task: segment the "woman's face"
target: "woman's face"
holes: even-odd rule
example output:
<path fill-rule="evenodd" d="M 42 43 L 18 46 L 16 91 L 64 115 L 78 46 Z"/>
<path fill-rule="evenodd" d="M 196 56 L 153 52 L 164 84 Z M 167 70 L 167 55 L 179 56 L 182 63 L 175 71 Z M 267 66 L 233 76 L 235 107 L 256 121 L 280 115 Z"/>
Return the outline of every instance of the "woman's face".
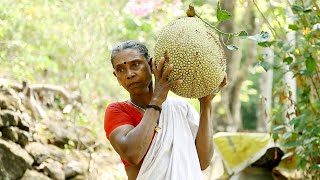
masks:
<path fill-rule="evenodd" d="M 152 79 L 150 67 L 146 59 L 145 58 L 138 50 L 134 49 L 126 49 L 124 50 L 116 53 L 113 59 L 112 64 L 114 68 L 114 72 L 113 73 L 117 79 L 120 84 L 131 94 L 138 94 L 148 89 Z"/>

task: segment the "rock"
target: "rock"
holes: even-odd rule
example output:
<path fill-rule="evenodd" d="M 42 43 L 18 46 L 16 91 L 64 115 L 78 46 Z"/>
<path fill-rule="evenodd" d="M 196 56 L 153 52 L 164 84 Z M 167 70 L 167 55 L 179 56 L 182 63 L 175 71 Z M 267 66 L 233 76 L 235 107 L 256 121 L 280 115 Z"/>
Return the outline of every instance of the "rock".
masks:
<path fill-rule="evenodd" d="M 28 168 L 21 179 L 22 180 L 50 180 L 52 179 L 39 172 L 34 170 L 30 170 Z"/>
<path fill-rule="evenodd" d="M 1 110 L 0 113 L 0 128 L 2 127 L 17 126 L 20 120 L 19 114 L 16 112 L 8 110 Z"/>
<path fill-rule="evenodd" d="M 65 144 L 70 144 L 70 142 L 76 147 L 78 146 L 79 140 L 89 146 L 93 144 L 94 144 L 94 140 L 88 130 L 75 125 L 71 122 L 70 121 L 52 120 L 48 121 L 47 119 L 47 121 L 43 121 L 43 123 L 53 135 L 53 139 L 48 139 L 49 142 L 63 149 Z M 85 147 L 83 146 L 79 146 L 80 149 L 85 149 Z"/>
<path fill-rule="evenodd" d="M 3 137 L 8 139 L 14 142 L 18 142 L 19 138 L 19 129 L 16 127 L 10 126 L 12 127 L 7 127 L 2 130 L 3 136 Z"/>
<path fill-rule="evenodd" d="M 32 165 L 34 161 L 30 155 L 23 149 L 20 146 L 13 143 L 9 141 L 8 142 L 1 139 L 0 140 L 0 177 L 3 177 L 9 179 L 17 179 L 21 178 L 26 170 L 27 169 Z"/>
<path fill-rule="evenodd" d="M 83 180 L 87 178 L 83 175 L 78 175 L 74 177 L 69 179 L 70 180 Z"/>
<path fill-rule="evenodd" d="M 53 145 L 47 145 L 36 142 L 32 142 L 28 144 L 27 144 L 25 148 L 29 154 L 33 157 L 37 164 L 41 164 L 43 162 L 47 159 L 50 158 L 58 161 L 62 163 L 65 158 L 65 155 L 62 149 L 59 148 Z"/>
<path fill-rule="evenodd" d="M 22 112 L 21 116 L 21 120 L 18 125 L 19 128 L 26 131 L 30 131 L 29 130 L 32 124 L 32 120 L 31 116 L 27 113 L 26 112 Z"/>
<path fill-rule="evenodd" d="M 64 168 L 64 171 L 66 178 L 72 178 L 78 175 L 79 174 L 83 174 L 83 170 L 80 163 L 77 161 L 73 161 L 69 162 Z"/>
<path fill-rule="evenodd" d="M 12 141 L 16 143 L 17 143 L 23 147 L 25 147 L 25 146 L 28 142 L 32 140 L 31 135 L 30 136 L 29 132 L 21 130 L 19 128 L 11 126 L 12 127 L 7 127 L 2 130 L 3 137 Z"/>
<path fill-rule="evenodd" d="M 21 100 L 19 98 L 11 96 L 9 92 L 8 92 L 9 94 L 8 95 L 0 94 L 0 109 L 6 109 L 14 111 L 21 109 L 22 109 Z"/>
<path fill-rule="evenodd" d="M 26 131 L 22 130 L 19 129 L 18 138 L 19 136 L 18 140 L 18 144 L 19 144 L 23 147 L 25 147 L 28 143 L 32 141 L 32 138 L 30 133 Z"/>
<path fill-rule="evenodd" d="M 48 161 L 47 159 L 45 163 L 44 161 L 44 173 L 48 175 L 50 178 L 58 180 L 65 180 L 65 175 L 64 173 L 62 164 L 57 161 L 51 160 L 53 159 L 48 159 Z"/>

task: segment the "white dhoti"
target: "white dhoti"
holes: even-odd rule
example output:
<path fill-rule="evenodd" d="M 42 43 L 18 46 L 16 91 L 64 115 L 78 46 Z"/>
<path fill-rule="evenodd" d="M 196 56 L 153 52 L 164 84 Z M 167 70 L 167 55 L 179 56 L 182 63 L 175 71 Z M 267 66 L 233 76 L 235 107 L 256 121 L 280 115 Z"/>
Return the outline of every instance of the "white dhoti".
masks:
<path fill-rule="evenodd" d="M 195 140 L 199 124 L 199 114 L 191 105 L 181 100 L 176 100 L 168 98 L 163 104 L 163 109 L 160 115 L 159 122 L 160 132 L 157 132 L 153 140 L 149 150 L 146 155 L 138 175 L 137 180 L 198 180 L 202 179 L 202 174 L 195 144 Z"/>

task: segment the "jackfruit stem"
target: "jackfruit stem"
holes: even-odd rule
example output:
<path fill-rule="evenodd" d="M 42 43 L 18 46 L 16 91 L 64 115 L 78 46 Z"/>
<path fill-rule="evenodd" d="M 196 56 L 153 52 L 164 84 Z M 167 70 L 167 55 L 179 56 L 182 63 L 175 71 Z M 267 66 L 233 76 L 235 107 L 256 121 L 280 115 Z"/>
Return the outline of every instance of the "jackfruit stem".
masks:
<path fill-rule="evenodd" d="M 192 17 L 196 16 L 197 17 L 201 20 L 206 24 L 221 34 L 226 35 L 236 36 L 238 34 L 236 33 L 226 33 L 220 30 L 215 26 L 211 24 L 202 18 L 201 17 L 199 14 L 195 9 L 193 4 L 191 4 L 193 3 L 189 4 L 189 8 L 186 12 L 186 13 L 188 17 Z"/>

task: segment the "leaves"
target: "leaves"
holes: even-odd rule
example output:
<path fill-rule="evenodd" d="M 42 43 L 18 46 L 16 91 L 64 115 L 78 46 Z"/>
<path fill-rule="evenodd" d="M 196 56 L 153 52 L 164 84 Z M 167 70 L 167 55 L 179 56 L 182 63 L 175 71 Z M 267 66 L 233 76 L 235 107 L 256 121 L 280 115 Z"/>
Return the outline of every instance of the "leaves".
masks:
<path fill-rule="evenodd" d="M 283 144 L 282 147 L 286 148 L 287 149 L 293 148 L 298 146 L 302 144 L 300 141 L 291 140 L 293 141 L 288 141 Z"/>
<path fill-rule="evenodd" d="M 260 42 L 264 42 L 268 41 L 269 37 L 270 39 L 270 34 L 268 32 L 264 31 L 263 31 L 259 34 L 257 34 L 253 36 L 249 36 L 245 37 L 247 38 L 254 41 Z"/>
<path fill-rule="evenodd" d="M 312 58 L 308 58 L 306 61 L 306 67 L 308 71 L 312 72 L 316 69 L 316 65 L 317 66 L 315 61 L 314 58 L 310 57 Z"/>
<path fill-rule="evenodd" d="M 292 63 L 293 59 L 292 57 L 285 57 L 287 58 L 283 59 L 283 62 L 288 64 L 288 65 Z"/>
<path fill-rule="evenodd" d="M 270 63 L 266 61 L 261 61 L 260 64 L 266 72 L 274 66 Z"/>
<path fill-rule="evenodd" d="M 232 44 L 228 45 L 227 44 L 227 48 L 230 50 L 238 50 L 238 47 L 236 45 Z"/>
<path fill-rule="evenodd" d="M 303 11 L 303 7 L 299 5 L 294 4 L 294 5 L 291 6 L 292 11 L 295 12 L 302 12 Z"/>
<path fill-rule="evenodd" d="M 291 24 L 287 27 L 290 29 L 295 31 L 299 30 L 299 27 L 295 24 Z"/>
<path fill-rule="evenodd" d="M 287 153 L 283 156 L 282 157 L 281 159 L 283 160 L 283 159 L 293 156 L 295 154 L 293 152 L 289 152 Z"/>
<path fill-rule="evenodd" d="M 276 127 L 272 130 L 276 131 L 279 130 L 286 128 L 285 127 L 284 125 L 280 125 Z"/>
<path fill-rule="evenodd" d="M 240 31 L 240 32 L 235 35 L 241 37 L 244 36 L 248 36 L 248 33 L 247 32 L 243 30 L 244 31 Z"/>
<path fill-rule="evenodd" d="M 267 41 L 265 42 L 259 42 L 258 45 L 262 47 L 269 47 L 276 43 L 276 41 Z"/>
<path fill-rule="evenodd" d="M 220 21 L 225 21 L 229 20 L 232 16 L 233 15 L 229 12 L 225 10 L 218 10 L 217 13 L 217 19 Z"/>

